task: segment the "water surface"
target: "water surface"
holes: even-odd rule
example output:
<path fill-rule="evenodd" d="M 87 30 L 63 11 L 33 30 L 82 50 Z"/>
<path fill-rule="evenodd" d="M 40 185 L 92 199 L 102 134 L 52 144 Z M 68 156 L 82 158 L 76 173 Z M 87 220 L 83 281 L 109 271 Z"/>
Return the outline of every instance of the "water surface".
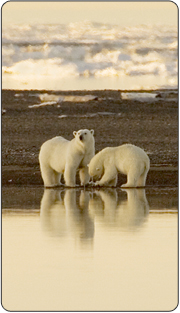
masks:
<path fill-rule="evenodd" d="M 173 310 L 177 304 L 177 290 L 178 286 L 177 269 L 177 188 L 157 189 L 134 189 L 125 190 L 106 188 L 88 190 L 78 189 L 61 189 L 44 190 L 40 188 L 12 188 L 3 188 L 2 239 L 2 302 L 5 309 L 19 311 L 45 311 L 86 310 L 151 311 L 166 311 Z"/>
<path fill-rule="evenodd" d="M 2 84 L 4 89 L 24 89 L 73 90 L 122 89 L 151 89 L 165 87 L 177 88 L 177 69 L 178 65 L 177 54 L 177 27 L 170 25 L 141 25 L 126 27 L 104 23 L 96 23 L 85 21 L 84 22 L 64 24 L 32 24 L 28 23 L 20 25 L 11 23 L 3 26 L 2 33 Z"/>

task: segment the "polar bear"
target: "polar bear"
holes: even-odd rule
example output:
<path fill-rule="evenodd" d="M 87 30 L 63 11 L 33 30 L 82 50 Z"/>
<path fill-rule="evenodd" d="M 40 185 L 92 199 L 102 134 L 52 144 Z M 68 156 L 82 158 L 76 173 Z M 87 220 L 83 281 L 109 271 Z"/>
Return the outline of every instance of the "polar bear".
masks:
<path fill-rule="evenodd" d="M 81 185 L 85 185 L 88 184 L 90 176 L 89 177 L 87 164 L 88 164 L 95 153 L 95 149 L 94 130 L 83 129 L 81 130 L 73 132 L 74 138 L 70 141 L 60 136 L 55 137 L 43 143 L 40 149 L 39 158 L 40 167 L 42 178 L 44 182 L 45 187 L 52 187 L 60 185 L 61 176 L 63 173 L 66 186 L 72 187 L 76 187 L 76 172 L 79 168 L 79 173 Z"/>
<path fill-rule="evenodd" d="M 95 179 L 95 180 L 100 179 L 99 181 L 96 181 L 95 185 L 102 186 L 104 185 L 109 186 L 116 186 L 117 182 L 117 175 L 118 171 L 122 173 L 127 175 L 127 183 L 120 186 L 125 188 L 130 187 L 144 187 L 146 182 L 146 178 L 150 167 L 150 162 L 149 158 L 145 152 L 145 151 L 138 147 L 134 145 L 130 144 L 126 144 L 116 147 L 108 147 L 104 149 L 95 155 L 91 160 L 88 166 L 89 168 L 89 175 Z"/>

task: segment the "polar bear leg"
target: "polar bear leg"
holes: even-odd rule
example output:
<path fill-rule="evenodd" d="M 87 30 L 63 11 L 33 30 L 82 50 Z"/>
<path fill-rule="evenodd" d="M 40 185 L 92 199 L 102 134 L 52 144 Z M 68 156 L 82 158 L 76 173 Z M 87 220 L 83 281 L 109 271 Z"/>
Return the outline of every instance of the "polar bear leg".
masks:
<path fill-rule="evenodd" d="M 89 182 L 90 177 L 88 171 L 88 167 L 83 167 L 85 168 L 82 168 L 79 170 L 79 174 L 81 185 L 87 185 Z"/>
<path fill-rule="evenodd" d="M 45 188 L 46 187 L 51 187 L 59 185 L 61 176 L 62 175 L 58 173 L 48 166 L 49 165 L 40 164 L 41 173 Z"/>
<path fill-rule="evenodd" d="M 117 180 L 117 171 L 115 165 L 114 167 L 110 166 L 108 168 L 108 165 L 105 169 L 104 174 L 101 179 L 100 181 L 96 181 L 95 185 L 99 186 L 108 185 L 109 187 L 109 183 L 113 181 L 114 183 L 116 178 L 116 182 Z"/>
<path fill-rule="evenodd" d="M 55 184 L 58 185 L 62 185 L 61 181 L 61 177 L 63 175 L 59 173 L 55 171 L 54 171 L 55 179 Z"/>
<path fill-rule="evenodd" d="M 146 168 L 145 170 L 141 175 L 138 180 L 137 185 L 139 187 L 144 187 L 146 183 L 147 173 L 148 175 L 148 171 Z"/>
<path fill-rule="evenodd" d="M 129 187 L 127 188 L 133 187 L 137 187 L 137 182 L 140 176 L 139 170 L 136 166 L 136 168 L 131 168 L 128 173 L 127 176 L 127 183 L 120 186 L 123 188 Z"/>
<path fill-rule="evenodd" d="M 116 177 L 110 181 L 109 180 L 108 186 L 115 187 L 117 184 L 118 177 L 116 174 Z"/>
<path fill-rule="evenodd" d="M 73 187 L 77 186 L 76 185 L 76 172 L 77 168 L 73 166 L 68 166 L 70 165 L 66 164 L 64 174 L 64 178 L 66 186 Z"/>

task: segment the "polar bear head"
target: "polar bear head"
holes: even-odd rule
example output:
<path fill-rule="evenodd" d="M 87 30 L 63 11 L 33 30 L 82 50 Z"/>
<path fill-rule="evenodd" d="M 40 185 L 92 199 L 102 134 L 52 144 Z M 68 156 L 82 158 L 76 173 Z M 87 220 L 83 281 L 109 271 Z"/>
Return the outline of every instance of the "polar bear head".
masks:
<path fill-rule="evenodd" d="M 96 180 L 100 179 L 102 176 L 104 172 L 104 167 L 102 158 L 100 153 L 98 153 L 93 157 L 88 165 L 88 169 L 90 177 L 92 177 Z"/>
<path fill-rule="evenodd" d="M 76 140 L 77 140 L 84 145 L 94 144 L 94 130 L 82 129 L 83 130 L 74 131 L 73 134 Z"/>

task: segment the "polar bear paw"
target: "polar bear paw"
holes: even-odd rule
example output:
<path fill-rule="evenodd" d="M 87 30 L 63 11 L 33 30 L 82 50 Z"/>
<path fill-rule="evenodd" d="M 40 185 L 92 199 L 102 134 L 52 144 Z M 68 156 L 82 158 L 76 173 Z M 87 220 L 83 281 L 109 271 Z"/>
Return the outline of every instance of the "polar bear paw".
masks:
<path fill-rule="evenodd" d="M 101 185 L 100 181 L 96 181 L 95 184 L 95 186 L 101 186 L 102 184 Z"/>
<path fill-rule="evenodd" d="M 93 186 L 95 186 L 95 182 L 91 181 L 89 181 L 88 185 Z"/>
<path fill-rule="evenodd" d="M 127 184 L 123 184 L 122 183 L 121 188 L 135 188 L 136 186 L 135 185 L 126 183 Z"/>
<path fill-rule="evenodd" d="M 69 185 L 67 184 L 64 186 L 70 188 L 75 188 L 80 186 L 76 184 L 71 185 L 70 183 Z"/>

